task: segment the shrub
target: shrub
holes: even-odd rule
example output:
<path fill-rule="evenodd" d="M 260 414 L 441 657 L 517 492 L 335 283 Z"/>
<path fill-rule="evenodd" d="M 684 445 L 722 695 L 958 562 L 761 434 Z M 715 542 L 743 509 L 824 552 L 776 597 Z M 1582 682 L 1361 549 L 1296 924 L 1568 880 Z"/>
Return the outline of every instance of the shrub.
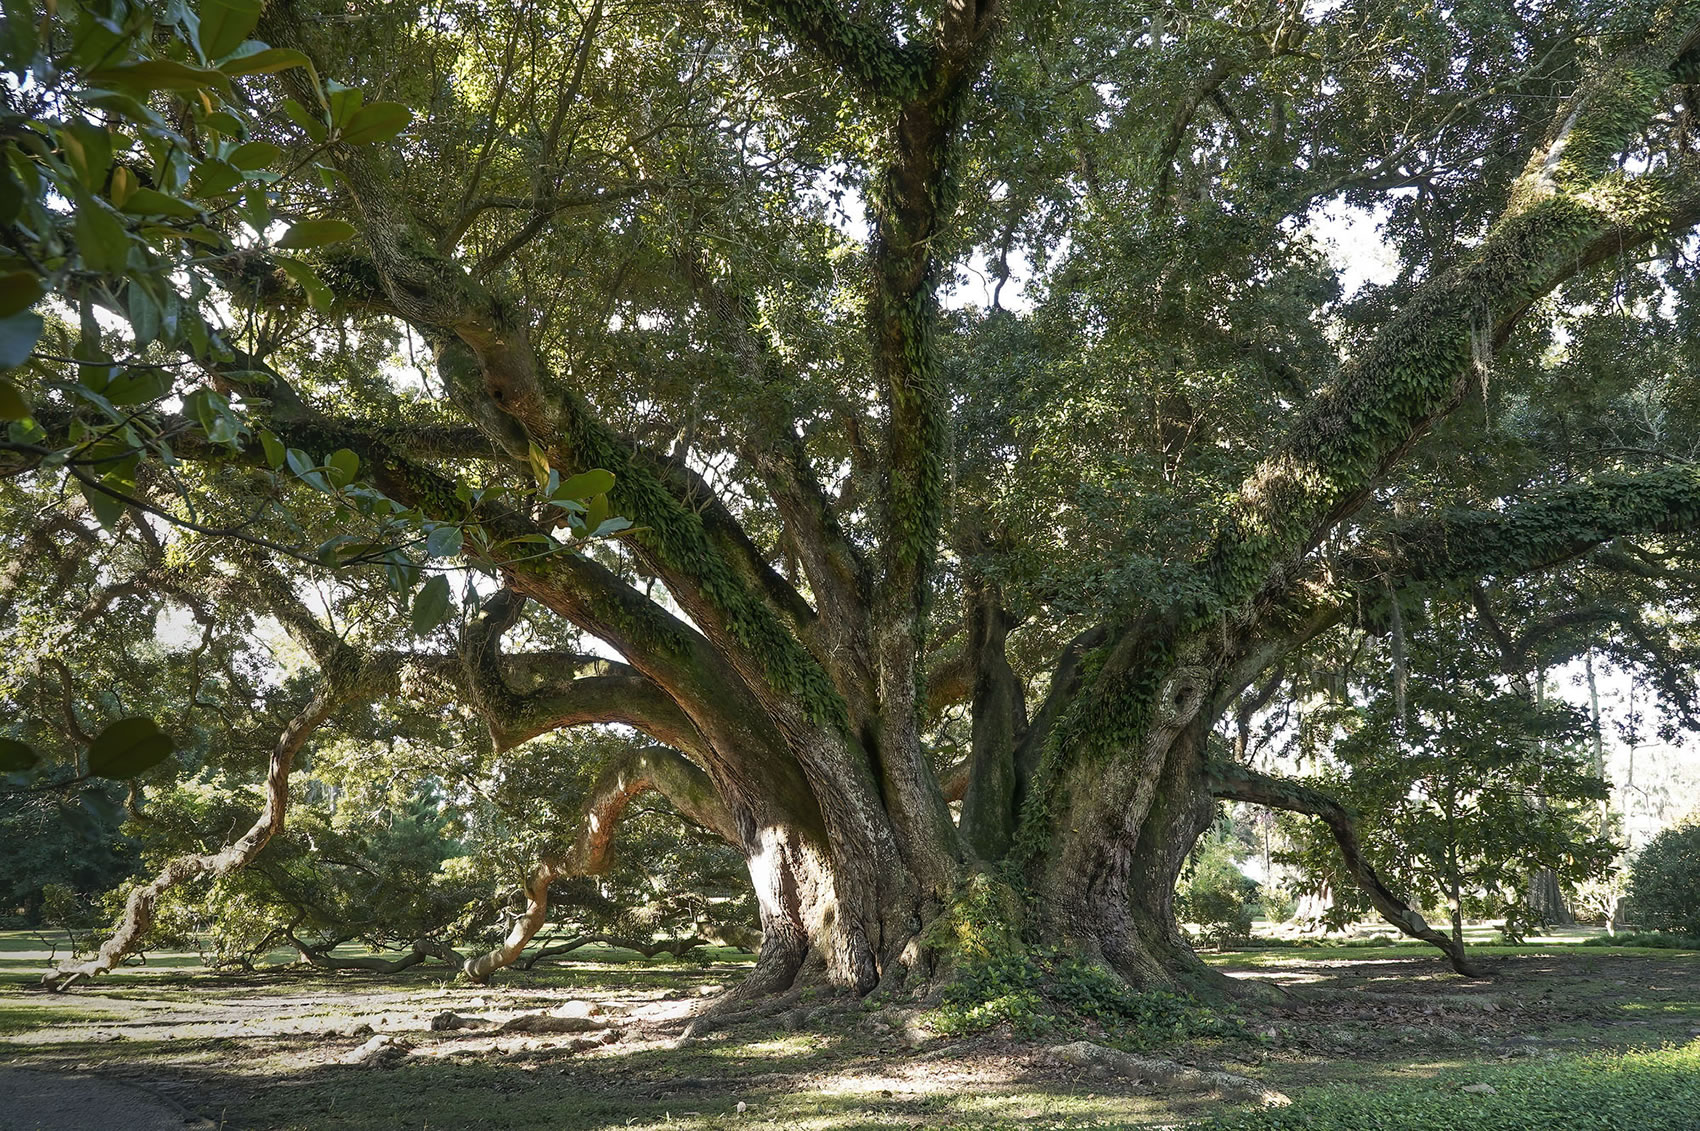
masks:
<path fill-rule="evenodd" d="M 942 993 L 940 1006 L 926 1018 L 933 1029 L 948 1035 L 982 1031 L 1007 1022 L 1018 1036 L 1032 1037 L 1056 1033 L 1079 1033 L 1089 1025 L 1099 1027 L 1113 1043 L 1128 1047 L 1149 1047 L 1194 1037 L 1237 1035 L 1242 1027 L 1190 997 L 1159 991 L 1139 992 L 1108 971 L 1081 959 L 1048 951 L 1009 954 L 964 966 Z"/>
<path fill-rule="evenodd" d="M 1177 887 L 1179 909 L 1183 920 L 1198 926 L 1202 940 L 1209 945 L 1220 947 L 1250 940 L 1255 902 L 1259 886 L 1240 871 L 1234 859 L 1232 842 L 1225 837 L 1213 836 L 1202 841 L 1194 856 L 1190 870 Z"/>
<path fill-rule="evenodd" d="M 1621 932 L 1615 935 L 1605 935 L 1590 937 L 1580 945 L 1594 947 L 1632 947 L 1666 949 L 1700 949 L 1700 936 L 1658 932 Z"/>
<path fill-rule="evenodd" d="M 1639 926 L 1700 936 L 1700 821 L 1692 821 L 1657 833 L 1636 857 L 1631 868 L 1629 899 L 1631 919 Z"/>

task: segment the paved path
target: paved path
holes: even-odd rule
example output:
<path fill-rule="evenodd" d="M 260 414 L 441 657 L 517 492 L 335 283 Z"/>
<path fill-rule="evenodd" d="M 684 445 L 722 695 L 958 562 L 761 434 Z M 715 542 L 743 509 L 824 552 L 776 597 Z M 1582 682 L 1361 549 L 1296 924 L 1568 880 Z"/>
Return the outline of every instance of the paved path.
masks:
<path fill-rule="evenodd" d="M 83 1073 L 50 1073 L 0 1068 L 0 1131 L 183 1131 L 212 1126 L 203 1120 L 187 1116 L 176 1106 L 142 1089 Z"/>

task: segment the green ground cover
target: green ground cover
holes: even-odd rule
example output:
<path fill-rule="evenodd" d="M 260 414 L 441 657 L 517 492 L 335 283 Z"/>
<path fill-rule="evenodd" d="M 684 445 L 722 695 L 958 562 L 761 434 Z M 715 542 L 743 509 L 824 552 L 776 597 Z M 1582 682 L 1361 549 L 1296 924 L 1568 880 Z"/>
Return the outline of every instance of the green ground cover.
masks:
<path fill-rule="evenodd" d="M 1481 949 L 1495 977 L 1465 981 L 1421 947 L 1382 946 L 1263 947 L 1208 956 L 1223 971 L 1284 987 L 1284 998 L 1229 1008 L 1233 1026 L 1155 1043 L 1117 1030 L 1114 1016 L 1089 1032 L 1019 1034 L 1011 1024 L 959 1035 L 905 1032 L 902 1017 L 922 1015 L 903 1002 L 858 1002 L 815 993 L 770 1016 L 681 1043 L 683 1022 L 738 983 L 748 957 L 718 951 L 709 965 L 602 950 L 592 960 L 503 973 L 491 988 L 465 985 L 436 963 L 383 977 L 281 967 L 252 974 L 206 971 L 193 954 L 163 954 L 64 996 L 35 989 L 50 946 L 34 935 L 0 932 L 0 1059 L 20 1068 L 101 1075 L 142 1084 L 229 1131 L 297 1131 L 436 1128 L 591 1129 L 876 1128 L 1096 1129 L 1198 1125 L 1221 1131 L 1452 1126 L 1467 1131 L 1507 1131 L 1552 1125 L 1553 1112 L 1582 1113 L 1561 1126 L 1689 1131 L 1700 1097 L 1700 951 L 1583 946 L 1567 941 Z M 1260 1113 L 1217 1096 L 1092 1075 L 1058 1063 L 1047 1050 L 1080 1037 L 1250 1078 L 1293 1099 L 1293 1106 Z M 446 1011 L 495 1019 L 558 1010 L 571 1001 L 606 1012 L 618 1039 L 586 1048 L 575 1035 L 431 1031 L 431 1018 Z M 370 1040 L 391 1035 L 406 1054 L 384 1065 L 343 1063 Z M 1483 1083 L 1494 1093 L 1461 1091 Z"/>

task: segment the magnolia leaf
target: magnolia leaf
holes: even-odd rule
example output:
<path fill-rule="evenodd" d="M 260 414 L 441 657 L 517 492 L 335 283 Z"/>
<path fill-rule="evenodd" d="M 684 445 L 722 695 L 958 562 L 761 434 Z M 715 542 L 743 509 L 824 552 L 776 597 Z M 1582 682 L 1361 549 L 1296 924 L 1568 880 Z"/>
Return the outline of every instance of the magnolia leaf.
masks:
<path fill-rule="evenodd" d="M 88 72 L 85 77 L 89 82 L 102 86 L 113 86 L 142 91 L 163 90 L 190 92 L 211 88 L 227 95 L 231 92 L 228 77 L 216 70 L 192 67 L 166 59 L 148 59 L 105 67 Z"/>
<path fill-rule="evenodd" d="M 316 310 L 323 311 L 328 309 L 334 300 L 334 296 L 329 288 L 307 264 L 285 257 L 280 257 L 278 261 L 282 270 L 306 292 L 310 304 Z"/>
<path fill-rule="evenodd" d="M 287 99 L 283 104 L 284 115 L 304 130 L 314 142 L 324 142 L 328 132 L 324 122 L 295 99 Z"/>
<path fill-rule="evenodd" d="M 164 762 L 175 748 L 174 742 L 151 718 L 137 716 L 119 720 L 107 726 L 95 737 L 88 750 L 89 773 L 94 776 L 121 779 L 132 778 Z"/>
<path fill-rule="evenodd" d="M 99 486 L 84 480 L 77 480 L 80 490 L 102 528 L 110 530 L 115 528 L 123 516 L 125 507 L 124 502 Z"/>
<path fill-rule="evenodd" d="M 280 469 L 284 466 L 286 459 L 286 451 L 284 446 L 278 438 L 268 431 L 261 431 L 259 436 L 268 465 L 274 470 Z"/>
<path fill-rule="evenodd" d="M 146 403 L 159 399 L 171 391 L 172 383 L 170 375 L 159 369 L 128 370 L 112 380 L 104 394 L 113 405 L 125 406 Z"/>
<path fill-rule="evenodd" d="M 350 449 L 343 448 L 336 451 L 327 457 L 326 465 L 330 482 L 338 488 L 345 487 L 354 479 L 360 464 L 359 456 Z"/>
<path fill-rule="evenodd" d="M 604 494 L 611 490 L 615 484 L 614 474 L 600 468 L 596 468 L 573 476 L 562 482 L 557 490 L 552 493 L 551 499 L 587 499 Z"/>
<path fill-rule="evenodd" d="M 18 388 L 9 381 L 0 377 L 0 421 L 16 421 L 28 418 L 30 414 L 29 404 Z"/>
<path fill-rule="evenodd" d="M 29 745 L 16 739 L 0 738 L 0 772 L 15 772 L 26 771 L 35 767 L 39 762 L 39 757 Z"/>
<path fill-rule="evenodd" d="M 550 465 L 547 455 L 535 442 L 531 442 L 528 451 L 528 459 L 535 478 L 540 487 L 546 487 L 550 477 Z"/>
<path fill-rule="evenodd" d="M 403 104 L 392 102 L 379 102 L 362 107 L 351 116 L 342 132 L 342 141 L 351 144 L 371 144 L 390 140 L 410 123 L 412 116 L 411 111 Z"/>
<path fill-rule="evenodd" d="M 84 197 L 76 206 L 74 224 L 78 246 L 85 265 L 89 270 L 106 274 L 119 274 L 125 270 L 130 243 L 128 234 L 117 216 L 103 203 L 92 197 Z"/>
<path fill-rule="evenodd" d="M 127 166 L 119 165 L 113 170 L 110 182 L 110 198 L 113 204 L 122 210 L 125 203 L 140 185 L 135 175 Z"/>
<path fill-rule="evenodd" d="M 208 59 L 220 59 L 230 54 L 240 47 L 259 20 L 262 6 L 260 0 L 203 0 L 198 6 L 199 23 L 197 35 L 201 48 Z"/>
<path fill-rule="evenodd" d="M 272 73 L 290 68 L 309 65 L 310 61 L 305 54 L 297 50 L 281 48 L 267 48 L 250 54 L 242 55 L 221 64 L 219 69 L 225 74 L 235 77 L 255 74 Z"/>
<path fill-rule="evenodd" d="M 425 635 L 440 625 L 447 615 L 450 605 L 450 589 L 447 577 L 438 573 L 429 579 L 415 595 L 411 613 L 412 626 L 416 634 Z"/>
<path fill-rule="evenodd" d="M 292 226 L 277 243 L 277 247 L 287 249 L 306 249 L 349 240 L 357 233 L 354 226 L 343 220 L 328 219 L 303 221 Z"/>
<path fill-rule="evenodd" d="M 15 271 L 0 275 L 0 319 L 8 318 L 17 313 L 26 310 L 41 298 L 44 293 L 40 277 L 34 271 Z"/>
<path fill-rule="evenodd" d="M 589 500 L 584 521 L 584 528 L 587 534 L 593 533 L 598 530 L 609 517 L 610 513 L 610 506 L 606 494 L 598 494 Z"/>
<path fill-rule="evenodd" d="M 245 171 L 263 168 L 272 164 L 283 154 L 282 148 L 272 143 L 263 141 L 250 141 L 239 146 L 229 153 L 226 159 L 235 168 Z"/>
<path fill-rule="evenodd" d="M 464 539 L 462 532 L 458 527 L 446 524 L 434 526 L 426 540 L 425 547 L 427 554 L 433 557 L 451 557 L 460 553 L 463 547 Z"/>
<path fill-rule="evenodd" d="M 192 196 L 201 197 L 220 195 L 241 184 L 243 180 L 241 172 L 227 161 L 212 159 L 200 163 L 190 184 L 189 191 Z"/>
<path fill-rule="evenodd" d="M 195 218 L 201 212 L 196 206 L 187 201 L 150 188 L 136 188 L 125 200 L 121 207 L 122 212 L 134 215 L 156 215 L 183 218 Z"/>
<path fill-rule="evenodd" d="M 39 315 L 25 311 L 0 319 L 0 369 L 11 369 L 21 365 L 29 358 L 43 331 L 44 323 Z"/>
<path fill-rule="evenodd" d="M 245 128 L 235 116 L 225 111 L 217 111 L 206 116 L 204 122 L 207 127 L 233 138 L 239 138 L 245 134 Z M 231 73 L 226 66 L 226 73 Z"/>

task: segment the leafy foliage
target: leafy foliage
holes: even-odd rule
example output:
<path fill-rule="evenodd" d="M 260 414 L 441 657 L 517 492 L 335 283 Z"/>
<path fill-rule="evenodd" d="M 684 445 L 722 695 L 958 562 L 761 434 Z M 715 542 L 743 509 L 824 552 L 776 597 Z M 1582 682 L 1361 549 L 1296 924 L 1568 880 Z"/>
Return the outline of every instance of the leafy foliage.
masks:
<path fill-rule="evenodd" d="M 1017 1036 L 1028 1037 L 1078 1032 L 1089 1026 L 1115 1044 L 1131 1048 L 1145 1048 L 1192 1038 L 1238 1035 L 1242 1029 L 1236 1021 L 1187 996 L 1161 991 L 1138 991 L 1106 969 L 1070 955 L 1032 949 L 968 964 L 956 973 L 944 989 L 940 1006 L 927 1016 L 930 1026 L 945 1034 L 980 1032 L 1006 1023 Z"/>
<path fill-rule="evenodd" d="M 1636 854 L 1631 869 L 1629 895 L 1631 920 L 1638 925 L 1700 938 L 1700 821 L 1691 821 L 1659 832 Z"/>
<path fill-rule="evenodd" d="M 1177 891 L 1177 910 L 1181 921 L 1199 926 L 1205 943 L 1219 948 L 1249 939 L 1260 886 L 1241 872 L 1236 861 L 1237 843 L 1220 826 L 1200 840 L 1183 872 Z"/>

